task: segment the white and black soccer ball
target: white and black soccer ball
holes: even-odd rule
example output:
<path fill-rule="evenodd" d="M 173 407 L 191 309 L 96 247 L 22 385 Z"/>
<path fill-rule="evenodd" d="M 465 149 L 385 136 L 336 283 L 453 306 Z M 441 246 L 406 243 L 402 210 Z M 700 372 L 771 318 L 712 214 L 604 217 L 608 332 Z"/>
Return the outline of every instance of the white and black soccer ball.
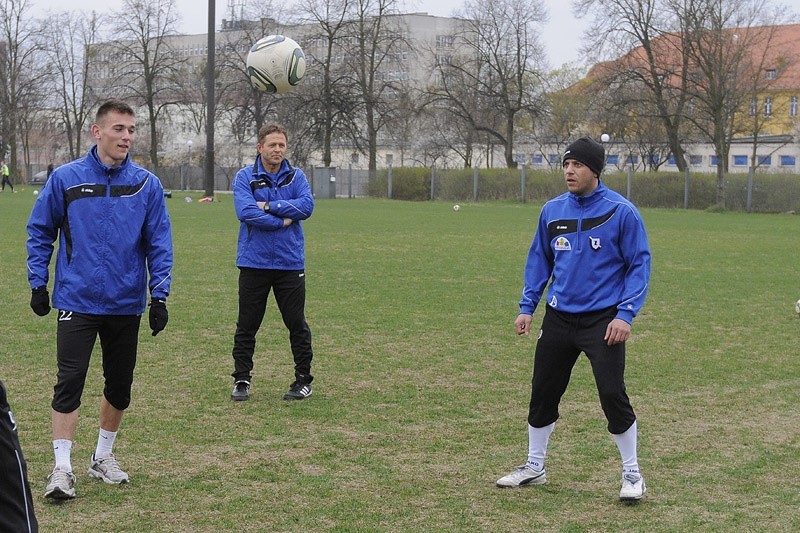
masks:
<path fill-rule="evenodd" d="M 256 89 L 269 93 L 287 93 L 300 83 L 305 73 L 306 63 L 304 54 L 297 42 L 290 38 L 282 35 L 270 35 L 260 39 L 251 47 L 246 60 L 247 74 L 252 84 Z"/>
<path fill-rule="evenodd" d="M 795 310 L 798 315 L 800 315 L 800 300 L 798 300 L 795 304 Z"/>

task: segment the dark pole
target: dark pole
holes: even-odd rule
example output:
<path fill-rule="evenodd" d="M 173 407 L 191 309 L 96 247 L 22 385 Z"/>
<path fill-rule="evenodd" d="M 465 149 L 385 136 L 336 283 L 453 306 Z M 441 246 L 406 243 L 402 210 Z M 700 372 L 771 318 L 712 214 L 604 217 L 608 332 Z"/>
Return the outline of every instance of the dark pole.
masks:
<path fill-rule="evenodd" d="M 215 167 L 214 154 L 214 127 L 215 105 L 215 0 L 208 0 L 208 31 L 207 54 L 206 95 L 207 108 L 206 129 L 206 146 L 205 169 L 205 177 L 204 184 L 206 197 L 214 197 L 214 171 Z"/>

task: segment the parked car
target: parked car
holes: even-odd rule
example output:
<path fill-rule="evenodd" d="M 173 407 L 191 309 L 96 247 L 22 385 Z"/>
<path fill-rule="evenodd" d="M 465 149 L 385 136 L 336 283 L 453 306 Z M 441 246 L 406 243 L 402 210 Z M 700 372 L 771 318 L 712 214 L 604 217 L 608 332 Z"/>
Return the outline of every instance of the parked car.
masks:
<path fill-rule="evenodd" d="M 46 183 L 48 177 L 46 172 L 48 171 L 44 170 L 38 172 L 33 175 L 30 181 L 30 184 L 42 184 Z"/>

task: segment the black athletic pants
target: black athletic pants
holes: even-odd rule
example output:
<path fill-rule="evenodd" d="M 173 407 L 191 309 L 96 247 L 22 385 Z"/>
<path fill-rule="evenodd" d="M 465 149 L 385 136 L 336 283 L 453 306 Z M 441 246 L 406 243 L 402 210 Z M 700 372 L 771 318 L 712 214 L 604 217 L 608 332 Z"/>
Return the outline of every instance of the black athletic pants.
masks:
<path fill-rule="evenodd" d="M 18 438 L 17 429 L 7 399 L 5 386 L 0 380 L 0 532 L 38 532 L 38 524 L 34 512 L 33 503 L 28 480 L 27 469 Z"/>
<path fill-rule="evenodd" d="M 232 354 L 234 359 L 234 371 L 232 375 L 235 380 L 251 380 L 251 376 L 257 333 L 265 315 L 268 295 L 272 289 L 284 323 L 289 331 L 289 338 L 295 366 L 295 380 L 309 384 L 313 379 L 311 372 L 312 351 L 311 332 L 304 315 L 305 299 L 305 271 L 266 270 L 262 269 L 240 268 L 239 281 L 239 310 Z"/>
<path fill-rule="evenodd" d="M 636 417 L 627 395 L 624 380 L 625 358 L 625 343 L 609 346 L 604 339 L 607 326 L 616 315 L 616 307 L 594 312 L 577 314 L 561 312 L 547 306 L 542 324 L 541 334 L 536 346 L 528 422 L 533 427 L 544 427 L 556 421 L 559 417 L 558 406 L 570 380 L 571 372 L 581 352 L 585 353 L 591 364 L 602 408 L 608 422 L 608 431 L 613 434 L 624 433 L 635 421 Z"/>
<path fill-rule="evenodd" d="M 105 382 L 103 393 L 107 401 L 117 410 L 124 410 L 129 406 L 138 346 L 138 335 L 141 315 L 95 315 L 59 310 L 58 315 L 57 340 L 57 357 L 58 371 L 52 404 L 52 408 L 59 413 L 70 413 L 79 407 L 92 352 L 98 336 L 101 344 L 103 373 Z"/>

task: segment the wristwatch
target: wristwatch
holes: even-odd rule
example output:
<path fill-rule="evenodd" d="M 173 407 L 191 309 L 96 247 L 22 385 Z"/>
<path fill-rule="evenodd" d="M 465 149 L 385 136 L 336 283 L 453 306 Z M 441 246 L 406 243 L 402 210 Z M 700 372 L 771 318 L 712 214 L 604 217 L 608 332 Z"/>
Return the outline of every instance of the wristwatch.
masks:
<path fill-rule="evenodd" d="M 268 202 L 267 201 L 264 205 L 264 212 L 269 212 L 270 208 L 270 203 Z"/>

